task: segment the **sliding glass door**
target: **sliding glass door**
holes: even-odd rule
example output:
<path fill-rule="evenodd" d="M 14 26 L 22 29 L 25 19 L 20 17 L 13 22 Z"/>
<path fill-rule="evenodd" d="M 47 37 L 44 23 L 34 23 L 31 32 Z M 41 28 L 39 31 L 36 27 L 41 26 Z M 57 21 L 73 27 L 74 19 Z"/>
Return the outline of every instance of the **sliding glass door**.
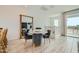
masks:
<path fill-rule="evenodd" d="M 78 37 L 79 37 L 79 16 L 74 16 L 76 17 L 70 17 L 66 18 L 67 20 L 67 36 Z"/>

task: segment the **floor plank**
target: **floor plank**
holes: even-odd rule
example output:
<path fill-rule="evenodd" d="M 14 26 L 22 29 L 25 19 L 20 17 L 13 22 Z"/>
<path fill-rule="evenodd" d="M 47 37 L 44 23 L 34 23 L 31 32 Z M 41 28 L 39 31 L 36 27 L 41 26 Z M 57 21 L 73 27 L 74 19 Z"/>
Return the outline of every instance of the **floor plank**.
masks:
<path fill-rule="evenodd" d="M 66 37 L 62 37 L 64 36 L 60 37 L 56 37 L 55 39 L 51 39 L 51 40 L 50 44 L 47 38 L 44 45 L 44 39 L 42 39 L 42 43 L 41 46 L 37 47 L 33 47 L 32 44 L 32 40 L 28 40 L 26 44 L 24 39 L 19 39 L 21 40 L 17 39 L 15 40 L 11 40 L 8 42 L 8 46 L 7 50 L 8 48 L 8 53 L 77 53 L 78 51 L 78 45 L 77 47 L 78 38 Z"/>

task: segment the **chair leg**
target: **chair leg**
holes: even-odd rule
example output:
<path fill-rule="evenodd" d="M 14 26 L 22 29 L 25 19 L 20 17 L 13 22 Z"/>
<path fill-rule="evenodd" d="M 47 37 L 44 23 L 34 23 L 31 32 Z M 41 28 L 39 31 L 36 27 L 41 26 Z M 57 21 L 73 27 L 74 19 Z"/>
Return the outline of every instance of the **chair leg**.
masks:
<path fill-rule="evenodd" d="M 25 44 L 26 46 L 27 41 L 25 38 Z"/>
<path fill-rule="evenodd" d="M 25 38 L 25 43 L 27 43 L 27 40 Z"/>
<path fill-rule="evenodd" d="M 25 42 L 24 45 L 26 49 L 26 46 L 27 40 L 25 38 Z"/>
<path fill-rule="evenodd" d="M 45 43 L 45 37 L 44 39 L 44 45 Z"/>
<path fill-rule="evenodd" d="M 50 37 L 49 39 L 49 44 L 50 42 Z"/>
<path fill-rule="evenodd" d="M 33 44 L 32 42 L 32 53 L 35 51 L 33 51 L 35 47 L 35 46 L 34 42 Z"/>

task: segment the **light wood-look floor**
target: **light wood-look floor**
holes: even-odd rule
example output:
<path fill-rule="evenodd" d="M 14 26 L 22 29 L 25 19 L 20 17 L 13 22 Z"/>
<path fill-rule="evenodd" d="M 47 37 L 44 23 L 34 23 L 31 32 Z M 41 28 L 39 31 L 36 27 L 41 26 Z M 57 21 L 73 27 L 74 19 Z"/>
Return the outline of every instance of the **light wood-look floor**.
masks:
<path fill-rule="evenodd" d="M 77 43 L 79 39 L 79 38 L 63 37 L 56 37 L 55 39 L 51 39 L 51 40 L 50 44 L 47 38 L 46 40 L 46 42 L 44 45 L 44 39 L 42 39 L 42 43 L 41 46 L 37 47 L 33 47 L 32 44 L 32 40 L 28 40 L 26 44 L 24 39 L 22 39 L 18 40 L 20 39 L 12 40 L 11 39 L 8 43 L 8 49 L 7 47 L 8 53 L 77 53 L 78 51 Z"/>

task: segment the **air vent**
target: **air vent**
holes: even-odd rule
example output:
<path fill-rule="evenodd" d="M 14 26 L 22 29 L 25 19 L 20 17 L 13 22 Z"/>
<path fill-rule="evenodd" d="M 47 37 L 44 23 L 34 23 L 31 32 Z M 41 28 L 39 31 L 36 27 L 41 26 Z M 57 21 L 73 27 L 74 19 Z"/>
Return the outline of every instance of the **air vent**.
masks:
<path fill-rule="evenodd" d="M 45 6 L 41 6 L 41 10 L 46 11 L 49 9 Z"/>
<path fill-rule="evenodd" d="M 55 6 L 51 5 L 46 5 L 48 6 L 41 6 L 40 9 L 44 11 L 47 11 L 53 8 Z"/>

